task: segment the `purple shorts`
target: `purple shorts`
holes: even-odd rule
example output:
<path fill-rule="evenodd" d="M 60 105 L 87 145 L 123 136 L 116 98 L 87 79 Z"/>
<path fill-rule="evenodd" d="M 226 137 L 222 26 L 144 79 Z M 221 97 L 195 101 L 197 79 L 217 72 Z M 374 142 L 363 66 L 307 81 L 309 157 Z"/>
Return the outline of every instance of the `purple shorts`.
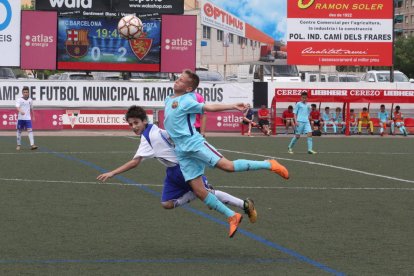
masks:
<path fill-rule="evenodd" d="M 176 199 L 180 197 L 189 191 L 192 191 L 192 189 L 188 183 L 186 182 L 182 173 L 179 165 L 173 167 L 168 167 L 166 170 L 166 176 L 164 180 L 164 185 L 162 193 L 162 203 L 170 200 Z M 207 182 L 207 179 L 203 174 L 202 178 L 204 185 L 206 189 L 210 188 Z"/>
<path fill-rule="evenodd" d="M 16 128 L 19 130 L 32 129 L 32 124 L 31 120 L 18 120 Z"/>

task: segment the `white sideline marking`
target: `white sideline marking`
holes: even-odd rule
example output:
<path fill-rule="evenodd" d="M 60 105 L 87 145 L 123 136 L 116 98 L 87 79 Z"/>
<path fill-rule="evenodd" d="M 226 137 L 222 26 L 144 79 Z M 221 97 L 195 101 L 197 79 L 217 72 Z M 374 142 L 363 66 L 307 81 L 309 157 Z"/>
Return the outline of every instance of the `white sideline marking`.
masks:
<path fill-rule="evenodd" d="M 318 153 L 325 154 L 353 154 L 370 155 L 414 155 L 414 153 L 397 153 L 379 152 L 328 152 L 318 151 Z"/>
<path fill-rule="evenodd" d="M 407 191 L 414 191 L 414 188 L 397 188 L 389 187 L 391 188 L 383 187 L 279 187 L 273 186 L 269 187 L 261 186 L 220 186 L 214 185 L 215 188 L 238 189 L 252 189 L 289 190 L 369 190 L 384 190 Z M 104 183 L 96 181 L 97 182 L 75 181 L 53 180 L 45 180 L 23 179 L 14 179 L 0 178 L 0 181 L 22 182 L 41 183 L 46 183 L 69 184 L 76 184 L 99 185 L 127 186 L 161 187 L 164 185 L 162 184 L 132 184 L 112 182 L 104 182 Z"/>
<path fill-rule="evenodd" d="M 319 154 L 354 154 L 375 155 L 414 155 L 414 153 L 399 153 L 377 152 L 326 152 L 318 151 Z M 27 150 L 28 151 L 22 150 L 24 151 L 14 152 L 8 152 L 0 153 L 0 155 L 17 155 L 17 154 L 21 155 L 26 154 L 49 154 L 50 152 L 35 151 Z M 72 152 L 57 152 L 55 153 L 66 154 L 97 154 L 104 153 L 101 151 L 92 151 L 78 152 L 74 151 Z M 134 153 L 134 151 L 105 151 L 104 154 L 109 154 Z M 248 154 L 252 155 L 252 153 L 248 153 L 240 152 L 244 154 Z M 231 152 L 232 151 L 221 149 L 219 149 L 223 151 L 227 151 Z M 132 139 L 137 139 L 135 138 L 129 138 Z M 130 137 L 126 137 L 124 138 L 128 138 Z M 267 156 L 262 156 L 265 157 Z"/>
<path fill-rule="evenodd" d="M 63 154 L 103 154 L 101 153 L 110 154 L 122 154 L 126 153 L 129 154 L 133 154 L 133 151 L 110 151 L 106 152 L 107 151 L 103 152 L 56 152 L 54 153 Z M 4 153 L 0 153 L 0 155 L 19 155 L 38 154 L 50 154 L 50 152 L 34 151 L 29 151 L 29 150 L 26 152 L 16 152 Z"/>
<path fill-rule="evenodd" d="M 297 162 L 304 163 L 326 167 L 342 170 L 347 171 L 363 174 L 376 177 L 388 179 L 403 182 L 410 183 L 414 183 L 414 180 L 408 180 L 389 176 L 371 173 L 359 170 L 353 169 L 323 163 L 311 162 L 313 161 L 300 160 L 270 156 L 259 154 L 244 152 L 221 149 L 218 149 L 219 151 L 228 152 L 247 155 L 258 156 L 266 158 L 273 158 L 279 160 L 283 160 Z"/>

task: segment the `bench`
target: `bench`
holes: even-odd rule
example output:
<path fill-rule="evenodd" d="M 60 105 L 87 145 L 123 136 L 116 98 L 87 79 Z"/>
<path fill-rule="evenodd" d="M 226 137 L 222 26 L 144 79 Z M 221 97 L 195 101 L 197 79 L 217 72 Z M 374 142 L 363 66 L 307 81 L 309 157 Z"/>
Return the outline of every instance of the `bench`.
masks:
<path fill-rule="evenodd" d="M 277 117 L 273 119 L 270 119 L 269 123 L 270 121 L 269 127 L 271 131 L 272 129 L 272 134 L 275 134 L 273 130 L 272 126 L 279 127 L 285 126 L 283 119 L 284 118 L 278 117 Z M 241 126 L 241 135 L 243 135 L 247 132 L 248 128 L 247 125 L 246 125 L 241 122 L 240 124 Z M 255 128 L 262 130 L 256 122 L 257 126 Z M 255 126 L 252 126 L 252 131 L 254 127 Z"/>
<path fill-rule="evenodd" d="M 414 118 L 405 118 L 404 121 L 404 125 L 407 127 L 414 127 Z"/>
<path fill-rule="evenodd" d="M 375 133 L 375 128 L 381 127 L 380 126 L 380 122 L 379 118 L 370 118 L 370 120 L 371 120 L 373 124 L 374 131 Z M 369 129 L 369 124 L 364 123 L 361 125 L 361 129 L 364 128 Z M 357 129 L 358 129 L 358 125 L 360 120 L 358 117 L 357 125 Z"/>

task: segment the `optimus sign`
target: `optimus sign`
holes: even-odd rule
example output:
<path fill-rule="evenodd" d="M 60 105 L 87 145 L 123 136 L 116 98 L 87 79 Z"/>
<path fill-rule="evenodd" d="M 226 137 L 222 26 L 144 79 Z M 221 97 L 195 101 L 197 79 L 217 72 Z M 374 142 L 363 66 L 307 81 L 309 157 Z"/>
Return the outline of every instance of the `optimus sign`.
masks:
<path fill-rule="evenodd" d="M 220 8 L 207 1 L 200 1 L 201 5 L 201 24 L 203 25 L 212 27 L 221 30 L 241 36 L 245 37 L 245 22 L 241 20 L 235 16 Z"/>
<path fill-rule="evenodd" d="M 319 65 L 350 65 L 373 66 L 392 66 L 393 24 L 393 1 L 367 0 L 300 0 L 298 1 L 288 1 L 287 38 L 288 64 Z"/>

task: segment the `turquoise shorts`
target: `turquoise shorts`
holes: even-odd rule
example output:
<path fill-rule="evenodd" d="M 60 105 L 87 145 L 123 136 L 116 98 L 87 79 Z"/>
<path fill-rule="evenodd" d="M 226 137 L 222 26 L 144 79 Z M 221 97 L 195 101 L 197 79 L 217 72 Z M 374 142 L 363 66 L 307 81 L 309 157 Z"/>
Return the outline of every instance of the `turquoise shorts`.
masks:
<path fill-rule="evenodd" d="M 183 174 L 186 181 L 192 180 L 204 174 L 205 166 L 214 167 L 217 163 L 223 156 L 211 145 L 205 141 L 201 145 L 198 150 L 194 151 L 176 151 L 177 157 Z"/>
<path fill-rule="evenodd" d="M 308 134 L 306 133 L 312 132 L 311 126 L 309 121 L 305 122 L 298 122 L 298 126 L 297 124 L 295 131 L 295 134 L 299 135 L 304 134 Z"/>

